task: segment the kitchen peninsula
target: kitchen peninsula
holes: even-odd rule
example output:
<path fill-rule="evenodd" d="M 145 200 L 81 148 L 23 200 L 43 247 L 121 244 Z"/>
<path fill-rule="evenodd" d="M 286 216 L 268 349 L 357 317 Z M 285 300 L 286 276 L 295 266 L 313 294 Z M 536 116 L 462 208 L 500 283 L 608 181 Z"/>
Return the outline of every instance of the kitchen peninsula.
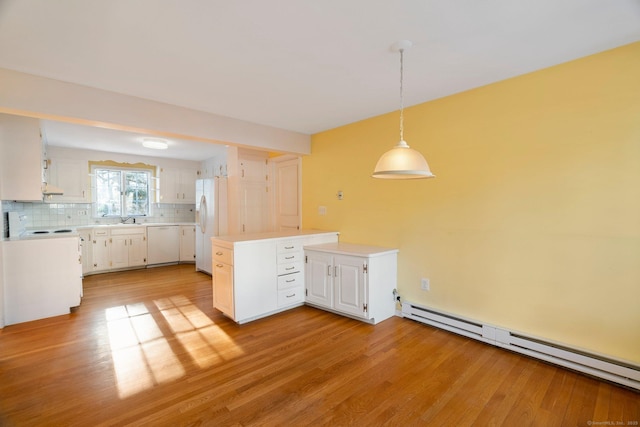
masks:
<path fill-rule="evenodd" d="M 244 323 L 304 304 L 305 297 L 304 278 L 304 246 L 338 242 L 338 231 L 303 230 L 220 236 L 212 237 L 213 277 L 213 306 L 238 323 Z"/>

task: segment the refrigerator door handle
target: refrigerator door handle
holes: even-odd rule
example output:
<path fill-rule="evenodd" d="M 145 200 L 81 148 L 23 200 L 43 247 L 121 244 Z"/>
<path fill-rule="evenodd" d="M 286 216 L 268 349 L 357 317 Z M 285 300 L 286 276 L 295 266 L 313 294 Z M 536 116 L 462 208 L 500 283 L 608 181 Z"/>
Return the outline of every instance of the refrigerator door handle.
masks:
<path fill-rule="evenodd" d="M 200 212 L 199 223 L 201 229 L 201 233 L 204 234 L 206 233 L 206 225 L 208 212 L 207 211 L 207 207 L 206 196 L 202 194 L 200 201 Z"/>

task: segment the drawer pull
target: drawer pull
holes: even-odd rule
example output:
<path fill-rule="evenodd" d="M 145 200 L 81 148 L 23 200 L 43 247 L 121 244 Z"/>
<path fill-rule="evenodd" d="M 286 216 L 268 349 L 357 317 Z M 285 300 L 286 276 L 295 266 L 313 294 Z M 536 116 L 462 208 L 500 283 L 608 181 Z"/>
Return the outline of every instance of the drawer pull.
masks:
<path fill-rule="evenodd" d="M 296 257 L 294 256 L 288 256 L 290 257 L 285 257 L 285 259 L 293 259 Z"/>
<path fill-rule="evenodd" d="M 291 270 L 295 269 L 295 266 L 290 267 L 284 269 L 286 270 Z"/>
<path fill-rule="evenodd" d="M 216 252 L 216 255 L 220 256 L 224 254 L 221 252 Z"/>
<path fill-rule="evenodd" d="M 221 268 L 224 266 L 221 264 L 216 264 L 216 267 Z"/>
<path fill-rule="evenodd" d="M 293 293 L 295 294 L 287 295 L 286 294 L 286 298 L 290 298 L 295 296 L 297 294 Z"/>
<path fill-rule="evenodd" d="M 292 249 L 296 246 L 285 246 L 285 249 L 289 250 L 287 249 Z"/>
<path fill-rule="evenodd" d="M 291 283 L 296 281 L 296 279 L 293 279 L 289 280 L 285 280 L 286 283 Z"/>

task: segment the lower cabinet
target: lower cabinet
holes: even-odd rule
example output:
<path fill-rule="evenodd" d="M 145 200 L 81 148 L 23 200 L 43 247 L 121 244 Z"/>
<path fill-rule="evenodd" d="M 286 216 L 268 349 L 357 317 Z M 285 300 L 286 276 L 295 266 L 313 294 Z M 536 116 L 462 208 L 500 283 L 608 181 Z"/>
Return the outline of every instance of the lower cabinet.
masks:
<path fill-rule="evenodd" d="M 195 241 L 196 237 L 195 232 L 195 225 L 181 225 L 180 228 L 180 262 L 195 262 L 196 255 L 195 250 Z"/>
<path fill-rule="evenodd" d="M 115 227 L 111 229 L 106 227 L 95 228 L 89 231 L 91 247 L 87 252 L 91 254 L 90 270 L 84 273 L 95 273 L 112 270 L 135 267 L 145 266 L 147 263 L 147 252 L 146 229 L 144 226 L 136 227 L 127 226 L 129 227 Z M 80 232 L 83 234 L 87 233 L 87 230 Z"/>
<path fill-rule="evenodd" d="M 250 240 L 244 235 L 225 236 L 213 238 L 212 255 L 213 269 L 212 282 L 214 307 L 238 323 L 245 323 L 281 311 L 304 304 L 304 245 L 320 243 L 337 242 L 339 235 L 335 232 L 322 232 L 318 233 L 300 232 L 300 234 L 282 233 L 268 233 L 252 235 Z"/>
<path fill-rule="evenodd" d="M 313 306 L 360 319 L 374 324 L 393 316 L 395 312 L 395 302 L 393 291 L 397 285 L 397 249 L 393 249 L 345 243 L 330 243 L 326 244 L 305 246 L 305 272 L 306 302 Z"/>
<path fill-rule="evenodd" d="M 213 306 L 229 317 L 234 318 L 235 312 L 234 308 L 233 287 L 234 280 L 233 273 L 233 250 L 227 247 L 215 246 L 212 249 L 213 272 L 212 276 L 213 296 Z"/>

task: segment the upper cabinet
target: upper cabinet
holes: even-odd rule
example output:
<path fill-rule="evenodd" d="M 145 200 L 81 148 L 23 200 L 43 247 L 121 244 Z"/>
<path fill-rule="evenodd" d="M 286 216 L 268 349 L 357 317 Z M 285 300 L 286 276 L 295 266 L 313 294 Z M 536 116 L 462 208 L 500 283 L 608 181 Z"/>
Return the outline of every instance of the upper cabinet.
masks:
<path fill-rule="evenodd" d="M 51 157 L 48 162 L 48 167 L 49 183 L 63 190 L 64 195 L 53 195 L 45 198 L 45 201 L 55 203 L 90 203 L 91 199 L 89 190 L 90 186 L 88 164 L 87 160 L 71 159 L 56 157 Z"/>
<path fill-rule="evenodd" d="M 269 231 L 268 170 L 268 153 L 259 151 L 239 149 L 231 146 L 228 152 L 228 213 L 229 234 L 256 233 Z"/>
<path fill-rule="evenodd" d="M 42 201 L 42 174 L 43 162 L 42 145 L 39 120 L 32 118 L 0 114 L 0 200 Z"/>
<path fill-rule="evenodd" d="M 160 190 L 159 203 L 172 203 L 195 204 L 195 184 L 197 177 L 197 169 L 160 168 L 159 179 L 159 188 Z"/>

